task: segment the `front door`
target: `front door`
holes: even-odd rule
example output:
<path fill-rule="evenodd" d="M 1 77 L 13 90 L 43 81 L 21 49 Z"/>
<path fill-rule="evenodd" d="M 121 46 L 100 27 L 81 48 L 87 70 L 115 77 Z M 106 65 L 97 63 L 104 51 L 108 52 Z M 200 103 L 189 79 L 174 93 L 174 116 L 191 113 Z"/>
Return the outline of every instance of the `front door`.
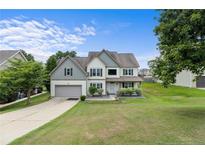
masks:
<path fill-rule="evenodd" d="M 113 82 L 112 81 L 109 85 L 109 93 L 112 94 L 116 94 L 118 89 L 117 83 Z"/>

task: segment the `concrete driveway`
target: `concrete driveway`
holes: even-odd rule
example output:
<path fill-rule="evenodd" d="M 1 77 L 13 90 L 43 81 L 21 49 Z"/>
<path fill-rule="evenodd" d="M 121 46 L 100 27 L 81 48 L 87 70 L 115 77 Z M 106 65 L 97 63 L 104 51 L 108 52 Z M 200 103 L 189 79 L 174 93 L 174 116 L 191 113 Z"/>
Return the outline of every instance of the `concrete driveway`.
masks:
<path fill-rule="evenodd" d="M 37 105 L 29 107 L 15 111 L 2 114 L 0 114 L 0 144 L 7 144 L 14 140 L 15 139 L 37 128 L 54 119 L 66 111 L 70 109 L 76 104 L 78 103 L 78 100 L 69 100 L 69 101 L 64 98 L 53 98 L 47 102 Z"/>

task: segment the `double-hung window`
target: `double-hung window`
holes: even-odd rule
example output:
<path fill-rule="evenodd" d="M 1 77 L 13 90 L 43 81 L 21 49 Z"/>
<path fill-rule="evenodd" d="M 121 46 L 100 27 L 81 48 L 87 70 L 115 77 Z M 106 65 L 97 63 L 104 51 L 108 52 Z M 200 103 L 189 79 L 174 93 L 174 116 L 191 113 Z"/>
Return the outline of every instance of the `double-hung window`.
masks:
<path fill-rule="evenodd" d="M 73 69 L 71 68 L 64 68 L 64 76 L 72 76 L 73 74 Z"/>
<path fill-rule="evenodd" d="M 134 83 L 132 82 L 123 82 L 122 85 L 123 88 L 133 88 L 134 87 Z"/>
<path fill-rule="evenodd" d="M 90 76 L 97 76 L 102 77 L 102 69 L 100 68 L 91 68 L 90 71 Z"/>
<path fill-rule="evenodd" d="M 102 83 L 90 83 L 90 86 L 96 87 L 98 89 L 102 89 Z"/>
<path fill-rule="evenodd" d="M 132 76 L 133 76 L 133 69 L 123 69 L 123 75 Z"/>

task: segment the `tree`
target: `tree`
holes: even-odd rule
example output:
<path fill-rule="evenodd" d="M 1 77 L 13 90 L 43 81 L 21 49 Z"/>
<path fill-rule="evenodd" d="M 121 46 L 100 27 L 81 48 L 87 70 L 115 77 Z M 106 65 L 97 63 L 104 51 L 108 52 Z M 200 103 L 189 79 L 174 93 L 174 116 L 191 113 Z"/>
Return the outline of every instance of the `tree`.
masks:
<path fill-rule="evenodd" d="M 60 51 L 56 52 L 53 56 L 52 54 L 48 59 L 46 63 L 46 71 L 47 75 L 46 76 L 46 81 L 45 79 L 44 83 L 48 91 L 50 91 L 50 78 L 49 73 L 56 67 L 59 60 L 60 60 L 68 55 L 71 57 L 74 57 L 78 54 L 74 51 L 67 51 L 65 52 Z"/>
<path fill-rule="evenodd" d="M 77 53 L 74 51 L 67 51 L 65 52 L 60 51 L 56 52 L 53 56 L 52 54 L 48 59 L 46 63 L 46 70 L 50 73 L 57 65 L 58 61 L 67 56 L 68 55 L 71 57 L 76 57 Z"/>
<path fill-rule="evenodd" d="M 21 51 L 28 61 L 35 61 L 35 60 L 32 54 L 29 54 L 27 53 L 23 50 L 21 50 Z"/>
<path fill-rule="evenodd" d="M 46 63 L 46 69 L 48 72 L 49 74 L 57 65 L 57 60 L 56 55 L 53 55 L 49 57 Z"/>
<path fill-rule="evenodd" d="M 13 61 L 10 61 L 11 65 L 6 69 L 2 71 L 1 70 L 0 83 L 0 91 L 6 90 L 5 89 L 6 86 L 9 89 L 3 94 L 9 94 L 13 92 L 16 92 L 21 89 L 25 90 L 27 94 L 28 99 L 27 100 L 28 105 L 30 102 L 30 98 L 32 90 L 37 86 L 38 86 L 42 85 L 43 81 L 44 73 L 43 67 L 41 63 L 33 61 L 25 61 L 17 60 L 17 59 Z"/>
<path fill-rule="evenodd" d="M 205 10 L 160 10 L 159 25 L 155 27 L 155 32 L 158 37 L 159 41 L 158 45 L 160 52 L 160 56 L 153 60 L 148 63 L 150 67 L 154 76 L 163 82 L 163 85 L 166 87 L 170 84 L 177 82 L 175 79 L 177 74 L 183 70 L 189 70 L 193 73 L 199 75 L 199 76 L 203 74 L 205 70 L 205 14 Z"/>

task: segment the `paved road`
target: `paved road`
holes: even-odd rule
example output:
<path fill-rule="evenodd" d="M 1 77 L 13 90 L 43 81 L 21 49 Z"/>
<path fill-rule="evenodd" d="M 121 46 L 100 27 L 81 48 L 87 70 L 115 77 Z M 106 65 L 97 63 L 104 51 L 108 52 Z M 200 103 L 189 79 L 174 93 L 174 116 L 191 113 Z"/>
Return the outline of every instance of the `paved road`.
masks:
<path fill-rule="evenodd" d="M 74 105 L 78 103 L 78 101 L 76 100 L 66 100 L 63 98 L 53 98 L 47 102 L 37 105 L 36 105 L 15 111 L 2 114 L 0 114 L 0 144 L 7 144 L 9 143 L 15 139 L 33 130 L 54 119 L 60 115 L 74 106 Z"/>

